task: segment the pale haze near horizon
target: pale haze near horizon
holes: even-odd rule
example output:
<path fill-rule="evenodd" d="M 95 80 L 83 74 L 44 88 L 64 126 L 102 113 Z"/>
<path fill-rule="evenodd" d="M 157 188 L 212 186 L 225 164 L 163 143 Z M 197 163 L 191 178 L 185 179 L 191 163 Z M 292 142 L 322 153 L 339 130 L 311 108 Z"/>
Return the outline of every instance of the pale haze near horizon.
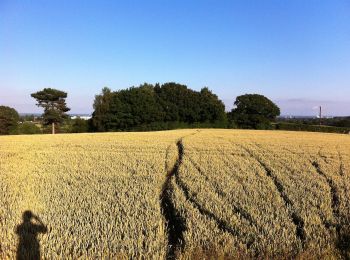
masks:
<path fill-rule="evenodd" d="M 178 1 L 174 2 L 168 1 L 133 1 L 114 3 L 107 1 L 13 1 L 1 0 L 0 6 L 0 104 L 16 108 L 21 113 L 41 113 L 30 94 L 45 87 L 56 88 L 68 92 L 67 103 L 73 113 L 91 114 L 94 95 L 99 94 L 105 85 L 115 90 L 139 85 L 144 82 L 152 83 L 177 82 L 197 90 L 207 85 L 226 104 L 226 110 L 231 109 L 236 96 L 247 93 L 258 93 L 267 96 L 279 105 L 283 115 L 317 115 L 316 107 L 321 105 L 326 115 L 350 115 L 350 3 L 346 1 L 233 1 Z"/>

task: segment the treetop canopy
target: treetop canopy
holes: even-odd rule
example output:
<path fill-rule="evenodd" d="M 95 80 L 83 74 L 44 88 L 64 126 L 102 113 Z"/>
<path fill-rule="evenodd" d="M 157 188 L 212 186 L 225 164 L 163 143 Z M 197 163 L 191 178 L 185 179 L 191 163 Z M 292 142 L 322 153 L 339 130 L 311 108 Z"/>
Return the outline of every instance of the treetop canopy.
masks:
<path fill-rule="evenodd" d="M 56 102 L 61 100 L 67 98 L 67 93 L 63 91 L 51 88 L 44 88 L 44 89 L 35 93 L 34 93 L 30 95 L 38 101 L 38 106 L 48 105 L 51 102 Z"/>

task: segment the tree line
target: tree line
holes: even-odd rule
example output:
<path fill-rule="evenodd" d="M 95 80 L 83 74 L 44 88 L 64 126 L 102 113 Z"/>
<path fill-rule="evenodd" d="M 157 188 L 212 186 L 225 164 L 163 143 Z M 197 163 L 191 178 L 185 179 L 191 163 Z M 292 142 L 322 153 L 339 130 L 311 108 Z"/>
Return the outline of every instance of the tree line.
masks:
<path fill-rule="evenodd" d="M 115 91 L 105 87 L 100 94 L 96 95 L 94 100 L 92 118 L 87 121 L 81 119 L 71 120 L 66 113 L 70 110 L 66 103 L 67 93 L 56 89 L 46 88 L 30 95 L 37 100 L 37 105 L 43 108 L 44 112 L 41 118 L 41 123 L 45 129 L 51 128 L 53 135 L 57 130 L 61 133 L 63 128 L 68 132 L 67 124 L 71 132 L 95 132 L 118 131 L 138 131 L 159 130 L 183 128 L 238 128 L 261 129 L 270 129 L 272 123 L 280 113 L 280 109 L 270 100 L 262 95 L 254 94 L 248 94 L 237 97 L 234 103 L 234 107 L 229 113 L 225 112 L 225 105 L 209 88 L 205 87 L 198 91 L 193 90 L 182 84 L 170 82 L 162 84 L 152 84 L 144 83 L 139 86 Z M 23 128 L 23 123 L 19 125 L 19 114 L 12 108 L 0 106 L 0 134 L 17 133 L 21 133 L 19 126 Z"/>
<path fill-rule="evenodd" d="M 96 96 L 93 107 L 94 111 L 92 115 L 92 128 L 96 131 L 142 130 L 156 130 L 174 128 L 183 124 L 190 126 L 197 124 L 206 124 L 214 126 L 224 126 L 226 122 L 225 106 L 221 100 L 207 88 L 203 88 L 198 92 L 190 89 L 184 85 L 173 83 L 157 84 L 153 85 L 145 83 L 139 86 L 113 92 L 109 88 L 104 88 L 101 94 Z"/>

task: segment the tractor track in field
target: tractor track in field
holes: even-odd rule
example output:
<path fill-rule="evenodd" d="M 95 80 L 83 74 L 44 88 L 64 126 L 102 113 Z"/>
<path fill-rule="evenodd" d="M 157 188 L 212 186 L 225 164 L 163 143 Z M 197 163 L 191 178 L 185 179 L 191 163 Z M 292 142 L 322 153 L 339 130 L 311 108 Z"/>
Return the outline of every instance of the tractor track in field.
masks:
<path fill-rule="evenodd" d="M 177 150 L 177 156 L 175 164 L 170 168 L 168 161 L 169 151 L 172 145 L 169 145 L 166 151 L 165 161 L 166 159 L 165 165 L 167 172 L 166 178 L 163 184 L 160 195 L 160 204 L 162 213 L 166 221 L 166 228 L 168 241 L 168 245 L 166 253 L 166 259 L 175 259 L 177 252 L 183 249 L 184 243 L 184 239 L 183 234 L 186 229 L 185 220 L 181 216 L 177 210 L 172 200 L 172 195 L 174 191 L 174 188 L 171 181 L 173 177 L 177 176 L 179 168 L 182 163 L 184 154 L 182 140 L 187 137 L 197 134 L 199 131 L 198 129 L 197 131 L 188 135 L 182 137 L 176 142 Z"/>
<path fill-rule="evenodd" d="M 210 211 L 206 209 L 201 205 L 192 197 L 188 188 L 178 175 L 175 175 L 175 178 L 176 184 L 180 189 L 183 193 L 187 201 L 189 201 L 194 208 L 198 210 L 200 214 L 214 221 L 219 229 L 223 232 L 229 233 L 231 235 L 235 237 L 239 237 L 239 232 L 230 226 L 230 224 L 216 216 L 215 214 Z M 251 240 L 246 243 L 248 249 L 250 248 L 253 243 L 253 239 L 249 239 Z"/>
<path fill-rule="evenodd" d="M 162 212 L 167 224 L 166 226 L 168 241 L 168 246 L 166 254 L 166 259 L 176 259 L 177 253 L 183 249 L 185 244 L 183 234 L 186 229 L 186 221 L 181 216 L 177 210 L 172 200 L 172 195 L 174 191 L 172 180 L 174 177 L 175 184 L 182 192 L 188 202 L 190 202 L 193 207 L 199 211 L 199 213 L 214 221 L 222 232 L 226 232 L 233 236 L 238 236 L 239 232 L 230 226 L 230 224 L 219 218 L 213 213 L 206 209 L 201 205 L 192 197 L 188 188 L 179 176 L 179 169 L 183 161 L 184 153 L 183 140 L 186 136 L 179 139 L 176 143 L 178 154 L 177 159 L 173 167 L 168 172 L 160 194 L 160 201 Z M 252 245 L 254 241 L 251 238 L 246 244 L 248 249 Z M 168 146 L 166 154 L 166 158 L 168 159 L 168 154 L 171 146 Z M 169 167 L 168 163 L 166 161 L 166 167 Z M 190 135 L 197 134 L 194 133 Z"/>
<path fill-rule="evenodd" d="M 166 151 L 166 159 L 165 166 L 167 170 L 167 174 L 160 195 L 160 204 L 162 213 L 166 222 L 166 228 L 168 244 L 166 255 L 166 259 L 177 259 L 178 253 L 183 250 L 185 245 L 184 236 L 186 229 L 186 220 L 181 215 L 174 202 L 174 189 L 178 188 L 184 196 L 187 201 L 202 215 L 215 222 L 219 230 L 227 233 L 235 237 L 240 237 L 239 231 L 230 225 L 230 223 L 220 218 L 200 203 L 192 193 L 186 183 L 180 178 L 179 173 L 180 166 L 183 164 L 184 156 L 184 150 L 183 139 L 190 135 L 182 136 L 176 143 L 177 155 L 175 163 L 169 166 L 169 153 L 172 145 L 169 145 Z M 242 148 L 250 157 L 254 158 L 264 171 L 266 176 L 270 179 L 288 210 L 289 216 L 295 227 L 295 235 L 301 243 L 303 250 L 306 246 L 307 239 L 304 221 L 300 214 L 286 192 L 282 182 L 274 173 L 272 169 L 247 147 L 241 146 Z M 324 179 L 330 188 L 331 198 L 331 205 L 335 223 L 323 223 L 329 227 L 335 228 L 337 239 L 337 246 L 342 256 L 347 257 L 342 253 L 348 250 L 343 248 L 348 246 L 348 234 L 344 235 L 341 230 L 342 226 L 341 222 L 340 205 L 340 200 L 338 188 L 332 179 L 325 174 L 316 160 L 309 160 L 317 173 Z M 232 205 L 234 212 L 240 213 L 241 218 L 253 224 L 254 222 L 250 215 L 239 207 Z M 192 158 L 188 157 L 189 162 L 193 165 L 200 174 L 209 181 L 208 177 L 203 172 L 200 166 Z M 227 197 L 226 193 L 219 189 L 218 184 L 214 181 L 213 187 L 218 196 Z M 248 249 L 254 244 L 254 238 L 248 238 L 245 242 Z M 344 175 L 342 164 L 339 170 L 340 176 Z M 324 157 L 320 156 L 322 161 L 326 161 Z M 196 134 L 196 132 L 189 135 Z"/>
<path fill-rule="evenodd" d="M 333 231 L 330 228 L 334 226 L 334 225 L 331 221 L 327 220 L 327 219 L 326 215 L 321 212 L 318 212 L 318 216 L 319 216 L 322 223 L 326 230 L 328 230 L 328 231 L 331 235 Z M 322 161 L 324 161 L 324 163 L 328 163 L 325 158 L 326 158 L 325 156 L 321 156 L 320 150 L 321 152 L 322 148 L 321 146 L 317 154 Z M 289 153 L 295 155 L 299 157 L 300 156 L 302 156 L 296 152 L 284 147 L 283 150 L 284 150 Z M 313 164 L 314 161 L 311 159 L 305 159 L 304 164 L 305 162 L 305 166 L 310 163 L 311 163 L 312 166 L 315 167 Z M 329 185 L 329 184 L 326 179 L 323 175 L 316 171 L 323 180 Z"/>
<path fill-rule="evenodd" d="M 330 190 L 331 204 L 332 213 L 334 221 L 333 222 L 327 221 L 321 216 L 320 216 L 323 224 L 327 230 L 328 229 L 332 233 L 331 228 L 334 228 L 336 233 L 336 246 L 339 250 L 342 255 L 344 256 L 343 254 L 345 250 L 343 245 L 348 243 L 344 242 L 350 238 L 345 238 L 341 231 L 342 227 L 342 217 L 340 213 L 340 206 L 341 202 L 339 193 L 339 189 L 333 180 L 333 179 L 328 176 L 321 168 L 320 164 L 314 159 L 307 159 L 317 173 L 327 184 Z M 329 162 L 327 156 L 321 154 L 324 147 L 320 147 L 317 153 L 318 158 L 326 164 L 330 163 Z M 339 150 L 337 150 L 339 158 L 340 163 L 339 170 L 339 175 L 344 183 L 343 175 L 344 175 L 342 162 L 341 157 Z M 286 149 L 289 152 L 296 154 L 296 153 Z M 343 188 L 345 191 L 345 186 Z"/>
<path fill-rule="evenodd" d="M 339 251 L 342 258 L 345 259 L 350 259 L 346 252 L 348 252 L 350 247 L 350 236 L 349 232 L 343 231 L 344 227 L 350 229 L 349 224 L 343 224 L 346 223 L 350 223 L 350 218 L 341 214 L 340 209 L 341 199 L 340 201 L 339 188 L 335 183 L 321 168 L 320 164 L 314 159 L 311 158 L 307 160 L 312 166 L 320 177 L 326 182 L 330 189 L 331 204 L 332 214 L 335 221 L 334 222 L 326 221 L 324 216 L 320 215 L 323 226 L 327 229 L 332 233 L 331 228 L 334 228 L 336 237 L 335 245 Z M 343 184 L 343 189 L 347 195 L 347 190 L 344 181 L 344 172 L 342 158 L 339 149 L 337 149 L 340 164 L 339 167 L 339 176 L 341 177 Z M 320 147 L 316 155 L 326 164 L 330 163 L 327 157 L 321 154 L 323 147 Z M 297 156 L 301 155 L 286 148 L 283 149 Z"/>
<path fill-rule="evenodd" d="M 316 172 L 324 178 L 328 185 L 330 189 L 331 199 L 331 206 L 335 223 L 328 223 L 328 227 L 334 227 L 336 231 L 336 245 L 341 255 L 345 259 L 349 259 L 347 253 L 346 253 L 349 249 L 350 244 L 349 243 L 350 235 L 343 231 L 344 225 L 343 225 L 347 217 L 342 215 L 340 212 L 340 206 L 341 202 L 337 186 L 333 180 L 329 177 L 326 174 L 321 168 L 317 161 L 312 161 L 311 164 L 315 168 Z M 341 176 L 343 175 L 342 170 L 342 161 L 340 164 L 339 175 Z"/>
<path fill-rule="evenodd" d="M 222 198 L 226 198 L 230 196 L 225 192 L 219 188 L 219 184 L 217 181 L 213 180 L 209 180 L 209 179 L 204 172 L 200 167 L 192 158 L 188 157 L 188 158 L 191 163 L 201 175 L 205 178 L 208 183 L 212 183 L 213 184 L 212 187 L 214 188 L 215 192 L 218 196 Z M 230 204 L 232 207 L 232 211 L 236 214 L 240 216 L 240 218 L 246 221 L 251 225 L 253 225 L 257 226 L 257 225 L 256 221 L 254 221 L 251 215 L 246 211 L 242 208 L 237 205 L 231 204 Z"/>
<path fill-rule="evenodd" d="M 182 163 L 183 153 L 182 142 L 182 138 L 176 142 L 178 150 L 178 157 L 173 167 L 168 171 L 165 182 L 164 182 L 160 196 L 160 201 L 162 212 L 167 223 L 166 227 L 168 239 L 168 246 L 166 254 L 166 259 L 176 259 L 176 252 L 182 248 L 184 244 L 184 240 L 183 235 L 186 227 L 185 222 L 177 211 L 175 206 L 172 200 L 172 195 L 174 191 L 174 188 L 171 182 L 172 178 L 177 175 L 179 168 Z M 166 157 L 168 157 L 168 150 L 170 149 L 170 145 L 167 150 L 167 154 Z M 169 167 L 166 162 L 167 170 Z"/>
<path fill-rule="evenodd" d="M 280 180 L 275 176 L 270 168 L 263 162 L 252 152 L 247 148 L 243 146 L 241 146 L 249 155 L 250 156 L 256 160 L 264 170 L 266 174 L 267 177 L 270 178 L 283 201 L 287 208 L 289 208 L 289 214 L 292 221 L 296 228 L 296 236 L 301 242 L 303 248 L 305 247 L 306 237 L 306 233 L 304 227 L 304 221 L 300 215 L 297 212 L 292 201 L 289 198 L 284 189 L 284 187 Z"/>
<path fill-rule="evenodd" d="M 324 178 L 324 179 L 327 183 L 330 189 L 331 197 L 331 205 L 334 218 L 337 219 L 339 218 L 339 214 L 340 200 L 338 193 L 338 189 L 335 184 L 333 180 L 326 175 L 322 170 L 318 162 L 316 161 L 311 161 L 312 166 L 314 167 L 316 171 L 320 176 Z"/>

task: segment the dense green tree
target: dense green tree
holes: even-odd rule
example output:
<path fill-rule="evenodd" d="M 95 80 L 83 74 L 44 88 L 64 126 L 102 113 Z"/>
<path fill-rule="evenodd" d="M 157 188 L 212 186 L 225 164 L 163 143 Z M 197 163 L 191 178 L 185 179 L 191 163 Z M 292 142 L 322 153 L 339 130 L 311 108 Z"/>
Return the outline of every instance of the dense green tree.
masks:
<path fill-rule="evenodd" d="M 159 96 L 162 101 L 163 108 L 166 113 L 165 121 L 176 121 L 192 123 L 200 121 L 200 93 L 194 91 L 190 89 L 188 89 L 186 85 L 183 85 L 172 82 L 166 83 L 161 86 L 159 92 Z"/>
<path fill-rule="evenodd" d="M 141 125 L 162 121 L 165 116 L 157 96 L 152 85 L 146 83 L 137 87 L 132 87 L 128 89 L 112 92 L 108 88 L 104 88 L 101 94 L 95 97 L 93 117 L 92 118 L 92 122 L 93 128 L 98 131 L 124 130 Z"/>
<path fill-rule="evenodd" d="M 28 115 L 21 115 L 20 118 L 20 122 L 22 122 L 31 121 L 31 122 L 35 121 L 35 117 L 36 119 L 35 115 L 31 114 L 32 115 L 26 114 Z"/>
<path fill-rule="evenodd" d="M 160 101 L 160 103 L 165 114 L 164 121 L 180 121 L 180 117 L 181 103 L 180 104 L 181 96 L 184 96 L 181 93 L 185 92 L 187 88 L 186 86 L 174 83 L 166 83 L 161 86 L 158 84 L 156 84 L 155 89 Z"/>
<path fill-rule="evenodd" d="M 203 87 L 200 92 L 201 98 L 201 108 L 200 117 L 201 117 L 200 121 L 205 122 L 203 121 L 208 121 L 212 123 L 219 122 L 226 122 L 226 118 L 225 107 L 224 103 L 220 100 L 219 100 L 218 96 L 214 94 L 207 87 Z"/>
<path fill-rule="evenodd" d="M 52 124 L 52 134 L 55 134 L 55 124 L 61 123 L 67 116 L 66 113 L 71 109 L 67 107 L 65 99 L 67 98 L 67 93 L 56 89 L 48 88 L 44 88 L 44 89 L 30 95 L 38 101 L 37 105 L 44 108 L 43 120 L 44 125 Z"/>
<path fill-rule="evenodd" d="M 17 111 L 15 109 L 5 106 L 0 106 L 0 135 L 5 135 L 13 133 L 16 129 L 18 124 L 19 119 L 19 115 Z"/>
<path fill-rule="evenodd" d="M 110 106 L 112 106 L 114 102 L 112 100 L 114 96 L 114 95 L 108 87 L 104 87 L 101 94 L 95 96 L 94 104 L 93 105 L 94 111 L 92 117 L 91 123 L 93 127 L 93 130 L 98 131 L 107 131 L 107 129 L 109 129 L 110 122 L 112 117 Z"/>
<path fill-rule="evenodd" d="M 93 117 L 91 121 L 94 129 L 98 131 L 138 130 L 167 129 L 175 127 L 177 125 L 183 127 L 184 124 L 191 125 L 196 125 L 204 123 L 208 126 L 221 122 L 226 122 L 226 116 L 223 103 L 208 88 L 204 88 L 199 92 L 190 89 L 186 86 L 172 82 L 161 85 L 157 84 L 153 85 L 145 83 L 137 87 L 133 87 L 113 92 L 108 89 L 103 89 L 101 94 L 95 97 Z"/>
<path fill-rule="evenodd" d="M 24 122 L 18 125 L 17 134 L 24 134 L 28 135 L 33 134 L 38 134 L 42 133 L 41 129 L 34 123 L 30 122 Z"/>
<path fill-rule="evenodd" d="M 85 133 L 89 131 L 89 129 L 88 120 L 85 120 L 78 117 L 79 118 L 73 119 L 71 121 L 71 128 L 70 132 L 75 133 Z"/>
<path fill-rule="evenodd" d="M 237 97 L 234 103 L 235 107 L 231 112 L 231 118 L 240 128 L 257 129 L 267 129 L 271 127 L 271 121 L 275 121 L 277 116 L 280 115 L 280 111 L 279 107 L 270 100 L 263 95 L 253 94 L 245 94 Z"/>
<path fill-rule="evenodd" d="M 164 116 L 161 105 L 159 104 L 157 96 L 152 85 L 146 83 L 138 87 L 133 87 L 127 90 L 123 90 L 118 93 L 119 97 L 123 104 L 124 112 L 123 116 L 128 119 L 128 127 L 133 127 L 141 125 L 148 124 L 154 122 L 158 122 L 163 120 Z"/>

